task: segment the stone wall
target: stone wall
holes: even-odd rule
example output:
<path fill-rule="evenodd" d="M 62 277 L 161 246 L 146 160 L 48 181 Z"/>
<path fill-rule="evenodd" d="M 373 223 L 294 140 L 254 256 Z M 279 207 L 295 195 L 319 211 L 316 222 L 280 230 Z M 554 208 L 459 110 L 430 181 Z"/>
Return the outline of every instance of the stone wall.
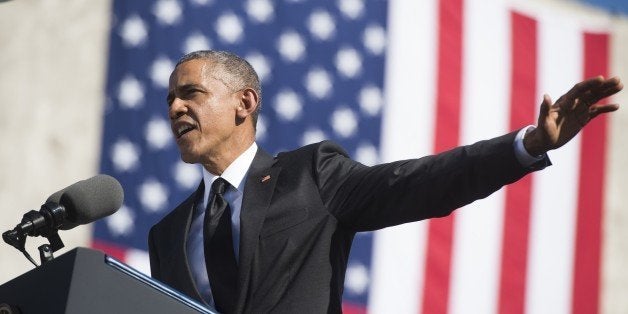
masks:
<path fill-rule="evenodd" d="M 0 230 L 4 232 L 14 227 L 26 211 L 38 208 L 50 194 L 76 181 L 95 175 L 98 169 L 101 135 L 103 94 L 108 44 L 110 1 L 40 0 L 19 0 L 0 3 L 0 106 Z M 18 251 L 3 243 L 0 246 L 0 282 L 4 282 L 34 267 Z M 82 226 L 70 231 L 62 231 L 61 236 L 66 246 L 60 253 L 74 247 L 87 245 L 91 229 L 87 226 Z M 28 251 L 38 261 L 37 246 L 44 242 L 41 238 L 29 239 Z"/>

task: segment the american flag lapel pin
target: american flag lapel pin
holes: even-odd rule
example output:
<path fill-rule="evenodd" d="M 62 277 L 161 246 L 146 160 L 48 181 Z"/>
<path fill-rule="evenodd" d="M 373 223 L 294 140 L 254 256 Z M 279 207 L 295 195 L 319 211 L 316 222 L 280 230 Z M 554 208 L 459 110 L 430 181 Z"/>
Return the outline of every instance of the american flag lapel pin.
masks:
<path fill-rule="evenodd" d="M 261 179 L 262 184 L 263 183 L 269 180 L 271 177 L 270 175 L 267 175 L 265 176 Z"/>

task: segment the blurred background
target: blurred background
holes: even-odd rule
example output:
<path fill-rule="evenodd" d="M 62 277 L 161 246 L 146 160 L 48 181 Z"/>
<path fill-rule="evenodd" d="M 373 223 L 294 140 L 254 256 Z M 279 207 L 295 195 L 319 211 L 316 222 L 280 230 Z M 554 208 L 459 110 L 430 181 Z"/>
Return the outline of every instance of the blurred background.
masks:
<path fill-rule="evenodd" d="M 258 144 L 272 154 L 324 139 L 339 141 L 356 160 L 368 165 L 429 154 L 499 135 L 533 123 L 544 92 L 556 99 L 578 81 L 596 75 L 628 77 L 628 1 L 508 0 L 427 0 L 423 1 L 187 0 L 132 1 L 16 0 L 0 2 L 0 109 L 0 230 L 11 230 L 28 210 L 38 209 L 49 195 L 75 182 L 103 172 L 119 179 L 125 191 L 125 203 L 118 213 L 102 221 L 59 233 L 66 245 L 57 255 L 78 246 L 99 248 L 149 274 L 146 239 L 149 228 L 195 189 L 201 179 L 200 168 L 180 162 L 170 132 L 165 103 L 168 77 L 177 59 L 187 52 L 200 49 L 230 50 L 247 59 L 257 70 L 263 82 L 263 108 L 258 127 Z M 560 150 L 549 154 L 555 165 L 458 211 L 453 216 L 357 235 L 347 273 L 344 298 L 346 313 L 628 313 L 628 171 L 628 110 L 624 108 L 589 125 L 586 131 Z M 0 246 L 0 284 L 34 268 L 18 251 L 5 244 Z M 42 239 L 28 239 L 28 250 L 35 258 Z M 628 105 L 626 90 L 609 101 Z"/>

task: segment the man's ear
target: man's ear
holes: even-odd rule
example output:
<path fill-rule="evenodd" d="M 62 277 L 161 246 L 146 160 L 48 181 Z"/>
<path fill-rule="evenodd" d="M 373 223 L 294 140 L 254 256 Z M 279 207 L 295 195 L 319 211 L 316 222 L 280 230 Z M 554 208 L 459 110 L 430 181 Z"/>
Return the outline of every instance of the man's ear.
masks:
<path fill-rule="evenodd" d="M 258 103 L 258 94 L 251 88 L 245 88 L 242 92 L 236 114 L 239 119 L 244 119 L 252 114 L 257 109 Z"/>

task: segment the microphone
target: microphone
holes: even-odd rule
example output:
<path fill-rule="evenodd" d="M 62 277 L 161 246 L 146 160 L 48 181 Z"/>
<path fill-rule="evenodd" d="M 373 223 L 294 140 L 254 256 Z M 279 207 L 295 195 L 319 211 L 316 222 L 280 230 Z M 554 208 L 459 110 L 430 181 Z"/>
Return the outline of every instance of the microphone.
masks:
<path fill-rule="evenodd" d="M 24 215 L 21 222 L 12 230 L 6 232 L 2 235 L 5 242 L 23 251 L 26 235 L 35 236 L 43 236 L 50 239 L 54 249 L 64 247 L 57 235 L 57 229 L 68 230 L 82 224 L 86 224 L 114 213 L 121 207 L 124 196 L 123 190 L 119 182 L 113 177 L 106 175 L 99 175 L 80 181 L 52 194 L 42 206 L 39 211 L 32 210 Z"/>
<path fill-rule="evenodd" d="M 60 204 L 65 210 L 66 215 L 63 223 L 59 225 L 59 229 L 64 230 L 68 230 L 83 224 L 87 224 L 114 213 L 121 207 L 124 197 L 124 192 L 119 182 L 113 177 L 106 175 L 98 175 L 91 178 L 80 181 L 50 195 L 46 201 L 46 203 Z"/>

